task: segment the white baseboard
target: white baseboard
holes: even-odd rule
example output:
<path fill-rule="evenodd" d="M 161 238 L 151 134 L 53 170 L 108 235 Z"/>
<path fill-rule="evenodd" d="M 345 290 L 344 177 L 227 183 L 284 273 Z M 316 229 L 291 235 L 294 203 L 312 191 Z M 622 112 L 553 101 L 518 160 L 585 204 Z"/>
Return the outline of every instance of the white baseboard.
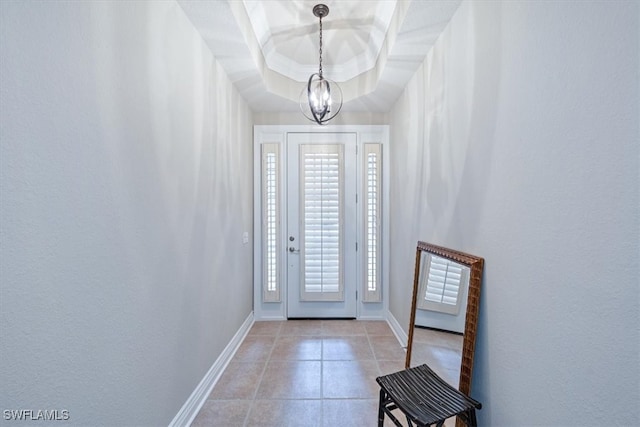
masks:
<path fill-rule="evenodd" d="M 383 315 L 367 315 L 365 316 L 361 316 L 357 318 L 357 320 L 362 321 L 385 321 L 386 319 L 387 318 Z"/>
<path fill-rule="evenodd" d="M 257 321 L 286 321 L 287 319 L 286 317 L 278 316 L 264 316 L 260 317 L 255 317 L 254 320 Z"/>
<path fill-rule="evenodd" d="M 186 427 L 190 426 L 208 397 L 212 390 L 248 333 L 254 322 L 253 312 L 251 312 L 245 321 L 203 378 L 171 422 L 168 427 Z"/>
<path fill-rule="evenodd" d="M 387 322 L 398 340 L 400 342 L 401 346 L 406 348 L 408 340 L 408 336 L 402 328 L 400 324 L 389 310 L 387 313 Z"/>

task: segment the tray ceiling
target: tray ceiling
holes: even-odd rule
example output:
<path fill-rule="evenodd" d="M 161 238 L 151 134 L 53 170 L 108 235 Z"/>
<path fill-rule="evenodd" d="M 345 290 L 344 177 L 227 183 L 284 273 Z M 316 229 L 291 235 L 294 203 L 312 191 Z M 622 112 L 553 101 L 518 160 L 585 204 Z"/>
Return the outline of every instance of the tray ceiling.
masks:
<path fill-rule="evenodd" d="M 226 1 L 178 0 L 178 2 L 251 108 L 258 112 L 282 112 L 298 110 L 299 96 L 310 74 L 318 71 L 319 43 L 318 18 L 312 14 L 313 6 L 321 2 L 330 7 L 330 14 L 323 21 L 323 70 L 326 77 L 339 83 L 344 95 L 344 111 L 385 112 L 389 110 L 459 6 L 460 1 L 390 0 L 236 0 Z"/>

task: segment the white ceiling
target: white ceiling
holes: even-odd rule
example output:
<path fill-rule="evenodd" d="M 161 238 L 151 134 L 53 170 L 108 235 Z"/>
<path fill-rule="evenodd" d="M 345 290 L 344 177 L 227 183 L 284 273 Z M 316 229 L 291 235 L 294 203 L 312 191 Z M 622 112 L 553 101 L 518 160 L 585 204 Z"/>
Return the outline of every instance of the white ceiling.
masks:
<path fill-rule="evenodd" d="M 255 112 L 286 112 L 299 110 L 299 97 L 309 75 L 318 71 L 319 50 L 319 33 L 318 18 L 311 13 L 314 5 L 324 2 L 331 12 L 323 20 L 323 72 L 326 77 L 339 83 L 344 95 L 344 111 L 386 112 L 390 109 L 460 4 L 460 0 L 213 0 L 177 0 L 241 94 Z"/>

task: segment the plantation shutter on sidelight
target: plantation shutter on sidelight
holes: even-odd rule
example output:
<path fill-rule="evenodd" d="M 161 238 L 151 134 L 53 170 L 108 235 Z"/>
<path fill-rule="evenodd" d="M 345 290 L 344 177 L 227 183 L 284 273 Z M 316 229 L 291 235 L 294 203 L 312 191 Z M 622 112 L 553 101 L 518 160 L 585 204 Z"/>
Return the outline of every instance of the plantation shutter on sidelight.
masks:
<path fill-rule="evenodd" d="M 381 302 L 381 296 L 381 196 L 381 144 L 367 143 L 363 145 L 363 159 L 364 207 L 363 212 L 364 236 L 364 243 L 362 251 L 364 269 L 363 274 L 363 302 Z"/>
<path fill-rule="evenodd" d="M 262 231 L 262 258 L 263 302 L 281 302 L 280 282 L 281 278 L 280 269 L 281 245 L 279 237 L 280 233 L 280 189 L 279 144 L 262 144 Z"/>

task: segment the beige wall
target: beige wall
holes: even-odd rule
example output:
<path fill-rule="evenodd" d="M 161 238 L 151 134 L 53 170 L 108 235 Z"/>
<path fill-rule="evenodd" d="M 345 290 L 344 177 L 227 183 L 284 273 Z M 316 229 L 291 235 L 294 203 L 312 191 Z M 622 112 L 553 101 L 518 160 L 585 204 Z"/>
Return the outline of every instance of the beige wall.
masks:
<path fill-rule="evenodd" d="M 478 417 L 481 425 L 502 426 L 545 425 L 639 425 L 640 419 L 635 407 L 640 398 L 638 259 L 639 247 L 639 52 L 638 45 L 639 11 L 637 2 L 471 2 L 464 2 L 391 112 L 391 313 L 403 325 L 407 325 L 416 241 L 424 240 L 486 257 L 473 393 L 484 405 Z"/>
<path fill-rule="evenodd" d="M 0 141 L 0 310 L 1 314 L 0 399 L 2 409 L 69 410 L 69 425 L 168 425 L 252 310 L 252 246 L 242 244 L 242 232 L 252 230 L 252 114 L 176 2 L 4 2 L 0 2 Z"/>

